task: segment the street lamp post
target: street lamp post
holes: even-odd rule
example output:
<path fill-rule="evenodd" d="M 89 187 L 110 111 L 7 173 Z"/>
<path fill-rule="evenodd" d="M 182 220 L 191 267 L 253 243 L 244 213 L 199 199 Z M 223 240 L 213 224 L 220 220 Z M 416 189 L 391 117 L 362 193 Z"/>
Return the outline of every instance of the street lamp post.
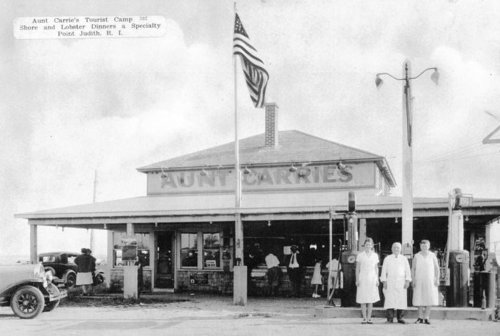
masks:
<path fill-rule="evenodd" d="M 403 130 L 402 135 L 403 157 L 403 167 L 402 202 L 402 238 L 403 254 L 411 257 L 413 253 L 413 175 L 412 130 L 412 108 L 411 81 L 416 79 L 428 71 L 434 70 L 430 78 L 438 85 L 439 73 L 437 67 L 427 68 L 414 77 L 411 76 L 411 67 L 410 63 L 407 59 L 403 65 L 403 77 L 399 78 L 387 73 L 377 73 L 375 82 L 378 89 L 383 84 L 382 77 L 387 76 L 399 81 L 403 81 L 403 116 L 402 121 Z"/>

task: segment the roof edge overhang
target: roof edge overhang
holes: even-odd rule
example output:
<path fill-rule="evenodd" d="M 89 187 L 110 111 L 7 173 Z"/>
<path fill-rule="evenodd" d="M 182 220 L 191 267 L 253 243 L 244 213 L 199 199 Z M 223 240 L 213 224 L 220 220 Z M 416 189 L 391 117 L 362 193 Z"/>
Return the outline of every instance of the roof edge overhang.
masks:
<path fill-rule="evenodd" d="M 250 163 L 240 162 L 240 167 L 254 168 L 277 167 L 284 167 L 289 166 L 292 164 L 297 164 L 306 163 L 310 165 L 314 164 L 319 165 L 323 165 L 336 164 L 340 162 L 345 163 L 363 163 L 374 162 L 378 165 L 382 166 L 386 166 L 390 174 L 388 177 L 388 181 L 394 182 L 390 169 L 384 157 L 378 156 L 374 156 L 373 158 L 351 159 L 320 160 L 318 161 L 290 161 L 266 163 Z M 173 167 L 137 168 L 136 170 L 143 173 L 159 173 L 163 171 L 189 171 L 207 169 L 230 169 L 234 168 L 235 164 L 227 164 L 223 165 L 209 165 L 185 167 Z"/>
<path fill-rule="evenodd" d="M 42 219 L 46 220 L 55 219 L 85 219 L 98 218 L 105 222 L 106 219 L 119 218 L 130 220 L 134 218 L 183 217 L 190 216 L 194 218 L 198 216 L 220 216 L 233 217 L 237 212 L 243 215 L 264 214 L 274 214 L 287 213 L 291 214 L 310 213 L 321 213 L 328 214 L 332 212 L 337 215 L 341 215 L 347 212 L 347 206 L 341 206 L 337 205 L 327 206 L 321 206 L 293 207 L 272 207 L 250 208 L 240 208 L 238 211 L 234 208 L 175 210 L 153 211 L 127 211 L 105 212 L 69 213 L 30 213 L 16 214 L 15 218 L 22 218 L 30 220 Z M 373 217 L 369 214 L 401 212 L 402 206 L 400 202 L 394 203 L 385 203 L 357 204 L 356 211 L 359 217 Z M 414 203 L 415 218 L 419 216 L 419 212 L 424 215 L 427 212 L 438 211 L 448 214 L 449 210 L 447 200 L 431 201 L 423 201 Z M 496 214 L 500 216 L 500 200 L 486 200 L 475 206 L 463 208 L 463 212 L 469 214 Z"/>

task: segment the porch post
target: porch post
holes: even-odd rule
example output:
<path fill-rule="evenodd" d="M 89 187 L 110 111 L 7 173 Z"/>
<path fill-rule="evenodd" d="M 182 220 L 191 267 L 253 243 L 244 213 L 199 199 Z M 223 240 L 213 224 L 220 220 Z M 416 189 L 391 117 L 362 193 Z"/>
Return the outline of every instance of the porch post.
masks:
<path fill-rule="evenodd" d="M 149 266 L 151 270 L 151 287 L 150 289 L 152 292 L 155 286 L 155 277 L 157 260 L 156 259 L 156 239 L 155 235 L 156 233 L 153 228 L 152 230 L 151 228 L 149 235 L 149 247 L 150 245 L 149 254 L 150 255 L 149 262 L 150 260 Z"/>
<path fill-rule="evenodd" d="M 107 233 L 107 265 L 106 270 L 107 274 L 105 274 L 105 284 L 106 288 L 109 288 L 111 284 L 111 278 L 112 270 L 114 267 L 115 260 L 114 255 L 115 255 L 114 248 L 114 233 L 112 230 L 108 230 Z"/>
<path fill-rule="evenodd" d="M 37 254 L 38 256 L 37 247 L 37 225 L 30 225 L 30 261 L 33 265 L 34 264 L 38 262 Z"/>
<path fill-rule="evenodd" d="M 126 225 L 126 229 L 127 235 L 128 237 L 132 237 L 135 234 L 134 229 L 133 223 L 127 223 Z"/>
<path fill-rule="evenodd" d="M 247 266 L 244 266 L 243 247 L 244 245 L 243 228 L 241 217 L 241 215 L 238 211 L 235 215 L 235 256 L 236 264 L 233 268 L 233 303 L 236 305 L 240 305 L 245 306 L 247 303 Z"/>

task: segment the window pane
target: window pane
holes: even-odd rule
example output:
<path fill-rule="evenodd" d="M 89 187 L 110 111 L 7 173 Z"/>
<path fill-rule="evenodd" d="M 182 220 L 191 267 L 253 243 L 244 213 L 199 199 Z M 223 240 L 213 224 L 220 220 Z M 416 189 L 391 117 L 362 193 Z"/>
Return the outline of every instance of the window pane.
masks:
<path fill-rule="evenodd" d="M 221 244 L 221 233 L 203 233 L 203 260 L 205 268 L 220 268 Z"/>
<path fill-rule="evenodd" d="M 180 251 L 181 265 L 183 267 L 197 267 L 197 258 L 198 254 L 197 247 L 197 233 L 181 233 L 181 247 Z"/>

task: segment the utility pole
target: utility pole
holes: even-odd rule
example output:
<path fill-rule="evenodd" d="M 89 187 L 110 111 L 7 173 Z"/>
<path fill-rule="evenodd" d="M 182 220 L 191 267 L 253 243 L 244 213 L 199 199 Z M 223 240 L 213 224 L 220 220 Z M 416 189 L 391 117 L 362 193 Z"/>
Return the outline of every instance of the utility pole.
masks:
<path fill-rule="evenodd" d="M 399 81 L 403 81 L 403 111 L 402 122 L 403 126 L 402 139 L 402 150 L 403 154 L 402 175 L 403 180 L 402 189 L 402 245 L 403 249 L 402 253 L 408 257 L 412 257 L 413 251 L 413 152 L 412 148 L 413 138 L 413 119 L 411 87 L 411 81 L 418 78 L 427 71 L 434 70 L 431 79 L 438 85 L 439 76 L 438 69 L 434 67 L 425 69 L 416 76 L 412 78 L 411 71 L 411 65 L 407 59 L 403 65 L 403 74 L 402 78 L 398 78 L 388 73 L 377 73 L 375 82 L 377 87 L 381 86 L 383 82 L 381 76 L 387 76 Z"/>

